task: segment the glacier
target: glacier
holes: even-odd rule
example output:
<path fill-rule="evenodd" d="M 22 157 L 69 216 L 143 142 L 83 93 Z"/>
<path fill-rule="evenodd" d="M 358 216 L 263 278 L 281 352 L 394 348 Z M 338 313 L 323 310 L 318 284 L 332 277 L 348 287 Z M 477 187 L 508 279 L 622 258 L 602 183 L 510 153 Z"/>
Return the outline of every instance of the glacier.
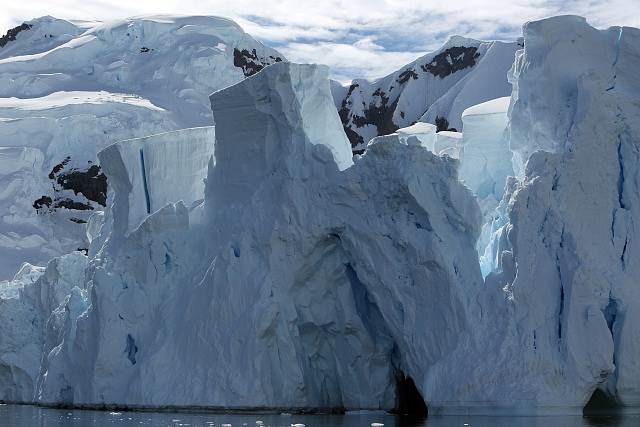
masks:
<path fill-rule="evenodd" d="M 325 67 L 276 61 L 208 97 L 215 126 L 195 127 L 117 142 L 101 149 L 98 160 L 110 183 L 105 210 L 87 218 L 88 257 L 77 251 L 52 259 L 45 268 L 25 263 L 12 280 L 0 283 L 0 377 L 5 401 L 101 408 L 177 407 L 231 409 L 330 410 L 373 409 L 402 410 L 408 398 L 423 400 L 430 414 L 581 414 L 594 395 L 603 396 L 612 412 L 640 411 L 640 337 L 636 218 L 640 218 L 640 121 L 639 30 L 622 26 L 599 31 L 578 16 L 561 16 L 525 23 L 508 79 L 514 88 L 509 98 L 491 96 L 460 108 L 462 134 L 420 122 L 371 139 L 357 156 L 335 103 L 336 91 Z M 41 151 L 10 147 L 1 151 L 12 176 L 43 159 Z"/>
<path fill-rule="evenodd" d="M 441 406 L 442 412 L 487 412 L 491 410 L 512 413 L 580 413 L 596 390 L 610 400 L 610 411 L 637 412 L 639 391 L 637 306 L 640 302 L 636 287 L 638 272 L 634 263 L 636 232 L 633 222 L 638 208 L 638 129 L 640 125 L 637 99 L 640 83 L 633 66 L 639 56 L 639 29 L 618 26 L 602 31 L 589 26 L 583 17 L 563 16 L 524 24 L 525 49 L 519 51 L 509 77 L 514 86 L 510 108 L 509 139 L 515 174 L 522 179 L 509 178 L 495 216 L 504 222 L 490 239 L 498 266 L 486 276 L 484 300 L 486 316 L 475 335 L 481 337 L 478 353 L 491 358 L 480 365 L 465 364 L 466 354 L 451 358 L 439 379 L 428 379 L 434 397 L 451 402 Z M 445 390 L 450 384 L 456 384 L 448 394 Z"/>
<path fill-rule="evenodd" d="M 72 22 L 47 16 L 28 21 L 9 32 L 0 45 L 0 165 L 13 164 L 0 169 L 0 280 L 8 282 L 23 262 L 43 266 L 53 257 L 78 249 L 86 252 L 89 243 L 85 235 L 85 226 L 92 213 L 104 210 L 107 183 L 103 183 L 97 198 L 59 184 L 72 175 L 81 187 L 96 187 L 95 178 L 104 178 L 96 152 L 118 141 L 187 128 L 212 126 L 208 94 L 235 83 L 256 72 L 266 65 L 283 59 L 282 55 L 254 40 L 232 21 L 223 18 L 207 17 L 145 16 L 109 22 Z"/>
<path fill-rule="evenodd" d="M 421 378 L 424 358 L 437 359 L 457 342 L 455 330 L 465 329 L 466 287 L 482 284 L 473 243 L 479 228 L 479 212 L 469 191 L 457 181 L 454 161 L 436 157 L 420 145 L 404 145 L 395 136 L 376 143 L 353 165 L 350 148 L 331 98 L 325 67 L 282 63 L 270 67 L 239 84 L 215 93 L 211 98 L 216 123 L 215 156 L 210 158 L 204 201 L 190 212 L 181 200 L 156 210 L 128 235 L 114 235 L 129 208 L 116 193 L 109 211 L 113 224 L 98 257 L 92 259 L 87 275 L 92 287 L 89 310 L 78 319 L 75 332 L 65 336 L 58 352 L 47 357 L 48 370 L 36 393 L 40 402 L 91 405 L 159 406 L 180 405 L 231 408 L 394 408 L 398 377 Z M 454 318 L 451 334 L 423 333 L 429 323 L 445 317 Z M 440 297 L 456 302 L 426 312 L 420 309 Z M 119 157 L 105 154 L 99 154 L 106 171 Z M 110 175 L 111 179 L 127 182 L 126 175 Z M 167 165 L 176 161 L 175 155 L 162 158 Z M 385 179 L 373 179 L 384 171 Z"/>

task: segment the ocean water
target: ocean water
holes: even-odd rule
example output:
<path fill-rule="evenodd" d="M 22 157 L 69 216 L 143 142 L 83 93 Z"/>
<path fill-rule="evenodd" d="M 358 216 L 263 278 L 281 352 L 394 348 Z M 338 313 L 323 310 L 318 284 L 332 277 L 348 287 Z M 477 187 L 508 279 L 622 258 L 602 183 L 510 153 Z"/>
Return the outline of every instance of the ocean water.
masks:
<path fill-rule="evenodd" d="M 0 426 L 15 427 L 121 426 L 214 427 L 288 427 L 303 424 L 307 427 L 371 427 L 373 423 L 380 423 L 387 427 L 554 427 L 608 427 L 612 426 L 631 427 L 640 427 L 640 416 L 608 417 L 483 417 L 473 416 L 451 417 L 432 417 L 421 419 L 394 416 L 384 413 L 361 413 L 342 415 L 237 414 L 172 413 L 168 412 L 116 412 L 81 410 L 67 410 L 44 408 L 26 405 L 0 405 Z"/>

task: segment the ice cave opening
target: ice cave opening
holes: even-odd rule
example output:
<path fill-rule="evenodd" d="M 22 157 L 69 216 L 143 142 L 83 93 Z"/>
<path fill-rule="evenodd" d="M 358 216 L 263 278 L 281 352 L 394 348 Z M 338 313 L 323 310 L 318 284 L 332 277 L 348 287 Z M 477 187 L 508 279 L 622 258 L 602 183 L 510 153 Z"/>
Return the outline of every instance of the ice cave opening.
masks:
<path fill-rule="evenodd" d="M 396 375 L 396 404 L 393 412 L 394 412 L 400 415 L 407 415 L 417 417 L 427 417 L 428 413 L 428 408 L 422 396 L 417 388 L 413 379 L 409 376 L 405 376 L 404 372 L 398 371 Z"/>
<path fill-rule="evenodd" d="M 620 406 L 614 397 L 599 388 L 597 388 L 593 393 L 591 397 L 583 409 L 583 413 L 585 416 L 606 415 L 615 414 L 619 412 Z"/>

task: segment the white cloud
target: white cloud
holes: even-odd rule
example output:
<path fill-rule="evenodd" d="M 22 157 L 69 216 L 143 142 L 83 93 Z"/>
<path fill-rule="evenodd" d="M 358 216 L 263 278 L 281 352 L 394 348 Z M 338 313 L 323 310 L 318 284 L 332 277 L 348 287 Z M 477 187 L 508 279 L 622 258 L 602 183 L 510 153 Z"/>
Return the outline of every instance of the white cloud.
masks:
<path fill-rule="evenodd" d="M 171 13 L 221 15 L 234 19 L 249 33 L 280 50 L 292 61 L 324 63 L 332 67 L 334 77 L 343 80 L 348 77 L 371 77 L 383 75 L 442 43 L 449 35 L 456 34 L 483 39 L 511 39 L 519 35 L 521 24 L 526 21 L 552 15 L 573 13 L 583 15 L 594 25 L 601 27 L 616 25 L 640 26 L 640 1 L 626 0 L 450 0 L 236 0 L 47 0 L 21 0 L 3 5 L 3 12 L 0 16 L 0 28 L 7 29 L 31 18 L 47 14 L 69 19 L 105 20 L 143 14 Z"/>

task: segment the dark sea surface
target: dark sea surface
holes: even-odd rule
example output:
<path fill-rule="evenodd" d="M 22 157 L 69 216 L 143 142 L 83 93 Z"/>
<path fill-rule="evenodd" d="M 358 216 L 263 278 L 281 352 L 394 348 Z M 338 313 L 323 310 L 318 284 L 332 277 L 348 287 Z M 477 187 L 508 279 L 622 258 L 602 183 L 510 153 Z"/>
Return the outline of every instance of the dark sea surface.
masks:
<path fill-rule="evenodd" d="M 510 427 L 514 426 L 535 427 L 606 427 L 611 426 L 640 427 L 640 416 L 606 417 L 490 417 L 471 416 L 431 417 L 425 419 L 419 419 L 395 416 L 384 413 L 359 413 L 342 415 L 234 414 L 179 413 L 163 412 L 118 412 L 52 409 L 26 405 L 0 405 L 0 427 L 62 426 L 127 426 L 214 427 L 289 427 L 303 424 L 307 427 L 371 427 L 373 423 L 380 423 L 387 427 Z"/>

